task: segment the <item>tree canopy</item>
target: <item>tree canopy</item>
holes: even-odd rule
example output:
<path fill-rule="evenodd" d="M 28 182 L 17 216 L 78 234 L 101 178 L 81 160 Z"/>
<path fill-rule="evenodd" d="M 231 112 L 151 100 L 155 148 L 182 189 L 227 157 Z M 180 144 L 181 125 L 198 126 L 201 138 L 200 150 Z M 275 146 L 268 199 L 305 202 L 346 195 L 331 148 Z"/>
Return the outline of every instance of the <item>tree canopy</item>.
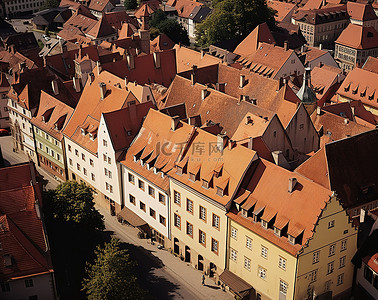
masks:
<path fill-rule="evenodd" d="M 49 191 L 48 195 L 45 197 L 47 201 L 46 205 L 50 216 L 55 219 L 66 222 L 77 224 L 84 228 L 96 230 L 103 230 L 105 227 L 103 217 L 94 206 L 93 195 L 93 190 L 84 183 L 79 183 L 75 181 L 67 181 L 62 183 L 53 191 Z"/>
<path fill-rule="evenodd" d="M 266 22 L 271 26 L 275 23 L 274 19 L 275 11 L 268 7 L 265 0 L 213 0 L 213 11 L 211 15 L 206 18 L 203 22 L 197 25 L 196 30 L 196 37 L 198 45 L 203 46 L 207 46 L 221 41 L 233 39 L 237 37 L 245 37 L 259 24 Z"/>
<path fill-rule="evenodd" d="M 138 4 L 137 0 L 124 0 L 124 5 L 127 10 L 132 10 L 137 8 L 138 6 Z"/>
<path fill-rule="evenodd" d="M 177 22 L 177 20 L 171 18 L 167 18 L 166 14 L 161 10 L 157 10 L 153 15 L 152 13 L 151 19 L 149 23 L 152 32 L 151 37 L 153 38 L 162 33 L 166 34 L 173 42 L 177 43 L 181 43 L 189 46 L 189 40 L 187 32 L 182 26 L 182 25 Z"/>
<path fill-rule="evenodd" d="M 95 251 L 95 260 L 93 264 L 88 263 L 86 268 L 87 278 L 83 278 L 82 290 L 86 292 L 87 298 L 91 300 L 143 299 L 145 297 L 145 293 L 139 286 L 136 281 L 136 277 L 133 273 L 133 268 L 135 267 L 135 263 L 130 260 L 127 250 L 121 249 L 119 240 L 113 237 L 111 242 L 107 243 L 102 247 L 98 245 Z"/>

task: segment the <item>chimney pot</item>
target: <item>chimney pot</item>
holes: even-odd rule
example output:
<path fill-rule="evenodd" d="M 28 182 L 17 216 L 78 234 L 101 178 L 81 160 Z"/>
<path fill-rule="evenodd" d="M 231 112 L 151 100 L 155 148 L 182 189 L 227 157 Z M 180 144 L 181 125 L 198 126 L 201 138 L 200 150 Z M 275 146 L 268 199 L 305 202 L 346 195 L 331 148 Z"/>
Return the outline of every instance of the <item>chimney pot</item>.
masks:
<path fill-rule="evenodd" d="M 223 152 L 224 149 L 228 140 L 228 139 L 227 135 L 223 134 L 218 134 L 217 137 L 217 145 L 220 152 Z"/>
<path fill-rule="evenodd" d="M 106 92 L 106 84 L 104 82 L 100 82 L 99 84 L 101 96 L 101 100 L 103 100 L 105 98 Z"/>
<path fill-rule="evenodd" d="M 294 191 L 297 181 L 297 179 L 295 178 L 289 178 L 289 185 L 288 192 L 291 193 Z"/>
<path fill-rule="evenodd" d="M 159 69 L 161 65 L 160 58 L 160 53 L 158 52 L 154 52 L 153 54 L 154 64 L 156 69 Z"/>
<path fill-rule="evenodd" d="M 180 120 L 179 116 L 174 116 L 172 117 L 171 130 L 174 131 L 176 130 L 180 121 Z"/>
<path fill-rule="evenodd" d="M 284 51 L 288 51 L 289 47 L 289 44 L 287 40 L 284 42 Z"/>
<path fill-rule="evenodd" d="M 245 75 L 243 74 L 240 75 L 240 80 L 239 87 L 242 88 L 244 87 L 245 83 Z"/>
<path fill-rule="evenodd" d="M 59 93 L 58 82 L 55 80 L 54 80 L 51 82 L 54 95 L 58 95 Z"/>

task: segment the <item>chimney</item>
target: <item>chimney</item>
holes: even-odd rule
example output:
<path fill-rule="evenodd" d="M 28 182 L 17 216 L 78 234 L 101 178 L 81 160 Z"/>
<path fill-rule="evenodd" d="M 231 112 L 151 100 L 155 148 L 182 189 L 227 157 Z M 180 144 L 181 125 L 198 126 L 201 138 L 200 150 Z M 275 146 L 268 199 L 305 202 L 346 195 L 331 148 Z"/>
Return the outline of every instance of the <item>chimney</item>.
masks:
<path fill-rule="evenodd" d="M 158 52 L 154 52 L 153 54 L 154 64 L 156 69 L 159 69 L 161 65 L 160 60 L 160 53 Z"/>
<path fill-rule="evenodd" d="M 52 84 L 52 88 L 54 95 L 58 95 L 59 93 L 58 82 L 55 80 L 54 80 L 50 83 Z"/>
<path fill-rule="evenodd" d="M 99 84 L 101 96 L 101 100 L 104 100 L 106 93 L 106 84 L 104 82 L 100 82 Z"/>
<path fill-rule="evenodd" d="M 129 69 L 133 69 L 135 68 L 134 57 L 132 55 L 128 55 L 127 58 L 128 67 Z"/>
<path fill-rule="evenodd" d="M 220 152 L 224 152 L 223 151 L 226 145 L 228 139 L 227 135 L 223 134 L 218 134 L 217 137 L 217 145 Z"/>
<path fill-rule="evenodd" d="M 92 84 L 93 83 L 95 78 L 94 79 L 94 74 L 95 73 L 91 72 L 89 74 L 89 84 Z"/>
<path fill-rule="evenodd" d="M 319 49 L 322 50 L 322 44 L 319 44 Z"/>
<path fill-rule="evenodd" d="M 321 115 L 321 107 L 317 106 L 316 110 L 317 114 L 317 115 Z"/>
<path fill-rule="evenodd" d="M 139 49 L 140 48 L 136 48 L 135 50 L 136 54 L 136 56 L 138 56 L 140 52 Z"/>
<path fill-rule="evenodd" d="M 255 105 L 257 105 L 257 100 L 258 99 L 254 98 L 252 100 L 251 98 L 251 103 Z"/>
<path fill-rule="evenodd" d="M 361 208 L 360 213 L 360 221 L 359 219 L 360 223 L 364 223 L 365 221 L 365 217 L 366 211 L 365 210 Z"/>
<path fill-rule="evenodd" d="M 80 92 L 81 88 L 80 86 L 80 82 L 79 78 L 73 77 L 73 86 L 75 90 L 77 93 Z"/>
<path fill-rule="evenodd" d="M 195 77 L 195 75 L 197 71 L 197 66 L 195 65 L 192 66 L 191 81 L 191 82 L 193 86 L 196 82 Z"/>
<path fill-rule="evenodd" d="M 240 77 L 240 79 L 239 88 L 243 88 L 245 84 L 245 75 L 241 74 Z"/>
<path fill-rule="evenodd" d="M 251 116 L 247 116 L 246 119 L 246 125 L 251 124 L 253 125 L 253 120 L 252 122 Z"/>
<path fill-rule="evenodd" d="M 97 63 L 97 67 L 98 75 L 99 76 L 102 70 L 101 64 L 100 61 L 97 61 L 96 65 Z"/>
<path fill-rule="evenodd" d="M 128 82 L 128 78 L 129 77 L 125 76 L 124 80 L 125 84 L 126 89 L 127 88 Z"/>
<path fill-rule="evenodd" d="M 228 145 L 228 149 L 231 150 L 236 146 L 236 141 L 234 141 L 230 139 Z"/>
<path fill-rule="evenodd" d="M 344 121 L 345 126 L 346 125 L 349 124 L 349 119 L 345 118 Z"/>
<path fill-rule="evenodd" d="M 194 116 L 188 118 L 188 124 L 194 126 L 196 126 L 196 117 L 192 117 Z"/>
<path fill-rule="evenodd" d="M 216 83 L 216 90 L 221 92 L 224 93 L 225 93 L 225 88 L 226 84 L 224 83 Z"/>
<path fill-rule="evenodd" d="M 208 91 L 205 87 L 203 90 L 202 88 L 201 95 L 201 100 L 204 100 L 208 95 Z"/>
<path fill-rule="evenodd" d="M 173 116 L 171 120 L 171 130 L 174 131 L 176 130 L 180 121 L 180 120 L 179 116 Z"/>
<path fill-rule="evenodd" d="M 293 192 L 297 182 L 297 179 L 295 178 L 289 178 L 289 183 L 288 192 L 291 193 Z"/>
<path fill-rule="evenodd" d="M 253 137 L 250 137 L 248 143 L 248 147 L 247 145 L 248 149 L 253 149 Z"/>
<path fill-rule="evenodd" d="M 289 44 L 287 40 L 284 42 L 284 51 L 288 51 L 289 47 Z"/>
<path fill-rule="evenodd" d="M 205 54 L 205 51 L 201 49 L 201 53 L 200 51 L 201 55 L 201 60 L 204 56 Z"/>
<path fill-rule="evenodd" d="M 305 51 L 304 45 L 302 45 L 301 48 L 301 53 L 304 53 Z"/>
<path fill-rule="evenodd" d="M 326 0 L 322 0 L 322 7 L 325 7 L 327 3 Z"/>
<path fill-rule="evenodd" d="M 353 116 L 355 116 L 355 107 L 350 106 L 352 107 L 351 108 Z"/>

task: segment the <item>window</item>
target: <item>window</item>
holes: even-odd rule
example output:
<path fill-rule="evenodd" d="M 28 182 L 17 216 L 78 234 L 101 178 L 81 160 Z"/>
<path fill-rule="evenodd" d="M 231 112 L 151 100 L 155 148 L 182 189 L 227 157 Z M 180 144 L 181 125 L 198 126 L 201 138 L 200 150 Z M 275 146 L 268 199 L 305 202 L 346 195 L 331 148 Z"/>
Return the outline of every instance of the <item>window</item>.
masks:
<path fill-rule="evenodd" d="M 4 282 L 2 283 L 1 284 L 1 288 L 2 292 L 10 292 L 10 286 L 8 282 Z"/>
<path fill-rule="evenodd" d="M 280 281 L 280 293 L 284 294 L 285 295 L 287 294 L 288 284 L 285 282 L 281 280 Z"/>
<path fill-rule="evenodd" d="M 40 149 L 43 149 L 43 144 L 39 142 L 39 145 Z"/>
<path fill-rule="evenodd" d="M 181 217 L 179 215 L 175 214 L 174 215 L 174 226 L 180 229 L 181 229 Z"/>
<path fill-rule="evenodd" d="M 103 146 L 106 147 L 107 147 L 108 144 L 106 140 L 103 139 Z"/>
<path fill-rule="evenodd" d="M 77 170 L 79 170 L 80 172 L 81 166 L 80 168 L 80 164 L 77 163 Z"/>
<path fill-rule="evenodd" d="M 87 171 L 86 168 L 83 168 L 84 175 L 88 176 L 87 175 Z"/>
<path fill-rule="evenodd" d="M 337 285 L 339 285 L 343 284 L 344 273 L 343 273 L 339 275 L 338 276 L 337 281 Z"/>
<path fill-rule="evenodd" d="M 266 278 L 266 269 L 263 268 L 259 266 L 258 269 L 258 275 L 260 278 L 265 280 Z"/>
<path fill-rule="evenodd" d="M 166 226 L 166 218 L 160 215 L 159 216 L 159 220 L 162 225 Z"/>
<path fill-rule="evenodd" d="M 181 205 L 181 194 L 179 192 L 175 191 L 174 192 L 174 203 L 178 205 Z"/>
<path fill-rule="evenodd" d="M 107 159 L 107 157 L 104 153 L 103 155 L 103 159 L 106 163 Z"/>
<path fill-rule="evenodd" d="M 60 154 L 57 153 L 57 160 L 60 161 Z"/>
<path fill-rule="evenodd" d="M 331 245 L 330 244 L 329 251 L 329 256 L 333 256 L 335 253 L 335 244 Z"/>
<path fill-rule="evenodd" d="M 343 268 L 345 265 L 345 261 L 346 257 L 344 256 L 340 258 L 339 263 L 339 268 Z"/>
<path fill-rule="evenodd" d="M 206 235 L 203 231 L 199 230 L 199 243 L 203 245 L 204 246 L 206 246 Z"/>
<path fill-rule="evenodd" d="M 109 185 L 109 189 L 110 193 L 113 193 L 113 189 L 112 185 Z"/>
<path fill-rule="evenodd" d="M 187 203 L 186 208 L 187 211 L 193 214 L 193 201 L 189 199 L 187 199 Z"/>
<path fill-rule="evenodd" d="M 299 129 L 302 130 L 304 129 L 304 124 L 300 124 Z"/>
<path fill-rule="evenodd" d="M 148 189 L 148 193 L 151 197 L 155 198 L 155 189 L 153 187 L 149 186 Z"/>
<path fill-rule="evenodd" d="M 232 260 L 236 262 L 237 260 L 237 251 L 236 250 L 231 248 L 230 250 L 232 251 L 230 251 L 231 255 L 230 255 Z"/>
<path fill-rule="evenodd" d="M 111 159 L 112 158 L 108 157 L 108 164 L 111 164 Z"/>
<path fill-rule="evenodd" d="M 315 282 L 317 279 L 317 270 L 315 270 L 311 272 L 310 271 L 309 276 L 310 282 Z"/>
<path fill-rule="evenodd" d="M 104 170 L 105 176 L 108 176 L 108 171 L 105 167 Z"/>
<path fill-rule="evenodd" d="M 146 207 L 144 203 L 140 201 L 140 209 L 144 211 L 145 212 L 146 211 Z"/>
<path fill-rule="evenodd" d="M 69 162 L 70 166 L 73 166 L 73 163 L 71 158 L 70 157 Z"/>
<path fill-rule="evenodd" d="M 131 203 L 135 205 L 136 204 L 135 199 L 135 197 L 133 195 L 129 194 L 129 199 L 130 203 Z"/>
<path fill-rule="evenodd" d="M 191 223 L 187 222 L 186 225 L 186 234 L 193 238 L 193 225 Z"/>
<path fill-rule="evenodd" d="M 373 272 L 372 271 L 369 267 L 365 265 L 364 268 L 364 278 L 370 283 L 372 283 L 373 276 Z"/>
<path fill-rule="evenodd" d="M 248 270 L 249 272 L 251 269 L 251 260 L 249 258 L 245 257 L 244 258 L 244 268 Z"/>
<path fill-rule="evenodd" d="M 217 254 L 218 254 L 218 250 L 219 242 L 216 240 L 212 238 L 212 242 L 211 251 Z"/>
<path fill-rule="evenodd" d="M 48 155 L 49 153 L 50 152 L 48 147 L 46 145 L 46 151 Z"/>
<path fill-rule="evenodd" d="M 138 180 L 138 185 L 139 189 L 143 190 L 144 191 L 145 190 L 144 183 L 144 182 L 139 179 Z"/>
<path fill-rule="evenodd" d="M 111 180 L 112 177 L 112 173 L 109 169 L 108 171 L 108 176 Z"/>
<path fill-rule="evenodd" d="M 69 152 L 72 152 L 72 149 L 71 145 L 68 145 L 68 148 Z"/>
<path fill-rule="evenodd" d="M 83 161 L 85 161 L 85 154 L 83 152 L 81 156 Z"/>
<path fill-rule="evenodd" d="M 247 236 L 246 237 L 246 248 L 250 249 L 251 251 L 252 249 L 252 239 Z"/>
<path fill-rule="evenodd" d="M 261 221 L 261 226 L 266 229 L 267 229 L 268 225 L 266 221 L 262 220 Z"/>
<path fill-rule="evenodd" d="M 156 215 L 155 210 L 154 211 L 151 207 L 150 209 L 150 216 L 155 219 L 156 219 Z"/>
<path fill-rule="evenodd" d="M 25 282 L 25 287 L 27 288 L 35 286 L 33 284 L 33 279 L 26 279 Z"/>
<path fill-rule="evenodd" d="M 325 282 L 325 292 L 330 291 L 331 287 L 331 282 L 333 281 L 329 280 Z"/>
<path fill-rule="evenodd" d="M 79 156 L 79 153 L 77 149 L 75 149 L 75 155 L 78 156 Z"/>
<path fill-rule="evenodd" d="M 133 174 L 129 173 L 128 174 L 128 180 L 130 183 L 135 184 L 135 178 Z"/>
<path fill-rule="evenodd" d="M 51 156 L 54 157 L 55 156 L 55 152 L 52 150 L 51 151 Z"/>
<path fill-rule="evenodd" d="M 313 252 L 313 264 L 317 263 L 318 261 L 319 263 L 319 259 L 320 251 L 317 251 Z"/>
<path fill-rule="evenodd" d="M 267 259 L 268 257 L 268 249 L 266 247 L 262 246 L 261 247 L 261 256 Z"/>
<path fill-rule="evenodd" d="M 282 257 L 279 257 L 279 267 L 284 270 L 286 270 L 286 259 Z"/>
<path fill-rule="evenodd" d="M 335 227 L 334 226 L 335 221 L 333 220 L 329 222 L 328 223 L 328 229 Z"/>
<path fill-rule="evenodd" d="M 231 237 L 236 240 L 237 240 L 237 229 L 233 227 L 231 227 Z"/>
<path fill-rule="evenodd" d="M 207 213 L 206 212 L 206 208 L 203 208 L 205 207 L 200 206 L 199 213 L 199 218 L 204 221 L 206 222 L 206 217 Z"/>
<path fill-rule="evenodd" d="M 92 181 L 95 181 L 95 176 L 92 172 L 91 174 L 91 177 Z"/>
<path fill-rule="evenodd" d="M 94 164 L 94 163 L 92 159 L 90 159 L 90 164 L 93 168 Z"/>
<path fill-rule="evenodd" d="M 212 226 L 218 229 L 219 231 L 220 225 L 220 217 L 218 215 L 214 214 L 213 215 L 212 222 Z"/>
<path fill-rule="evenodd" d="M 329 263 L 328 262 L 327 270 L 327 274 L 331 274 L 334 270 L 334 262 L 333 261 Z"/>
<path fill-rule="evenodd" d="M 343 251 L 347 249 L 347 240 L 343 240 L 342 242 L 341 240 L 341 250 L 339 251 Z"/>
<path fill-rule="evenodd" d="M 164 195 L 161 193 L 159 193 L 159 202 L 165 205 L 165 195 Z"/>

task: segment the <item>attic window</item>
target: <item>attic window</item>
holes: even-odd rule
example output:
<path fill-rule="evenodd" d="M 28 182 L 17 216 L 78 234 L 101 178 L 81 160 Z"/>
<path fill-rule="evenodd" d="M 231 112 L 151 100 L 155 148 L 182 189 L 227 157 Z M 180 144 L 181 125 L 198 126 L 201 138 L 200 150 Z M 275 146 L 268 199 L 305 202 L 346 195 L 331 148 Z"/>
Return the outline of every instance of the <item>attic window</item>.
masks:
<path fill-rule="evenodd" d="M 195 181 L 195 177 L 196 177 L 194 173 L 189 173 L 189 180 L 194 182 Z"/>
<path fill-rule="evenodd" d="M 89 133 L 89 137 L 91 141 L 92 140 L 93 142 L 94 138 L 94 137 L 92 133 Z"/>
<path fill-rule="evenodd" d="M 261 220 L 261 226 L 266 229 L 268 228 L 268 224 L 265 220 Z"/>
<path fill-rule="evenodd" d="M 10 254 L 6 254 L 3 256 L 4 262 L 4 266 L 7 267 L 12 266 L 12 255 Z"/>
<path fill-rule="evenodd" d="M 81 129 L 81 134 L 84 135 L 86 134 L 84 129 L 82 127 Z M 91 135 L 91 134 L 90 133 L 90 135 Z"/>
<path fill-rule="evenodd" d="M 210 188 L 209 187 L 209 182 L 208 181 L 203 179 L 202 182 L 202 187 L 206 189 Z"/>
<path fill-rule="evenodd" d="M 248 211 L 246 209 L 242 209 L 242 216 L 246 218 L 248 217 Z"/>
<path fill-rule="evenodd" d="M 217 187 L 216 195 L 217 194 L 219 196 L 223 196 L 224 194 L 224 189 L 223 189 L 219 187 Z"/>
<path fill-rule="evenodd" d="M 274 227 L 274 231 L 275 235 L 280 237 L 281 235 L 281 230 L 276 227 Z"/>
<path fill-rule="evenodd" d="M 183 173 L 183 168 L 179 166 L 177 166 L 177 169 L 176 174 L 178 175 L 182 175 Z"/>
<path fill-rule="evenodd" d="M 288 235 L 288 239 L 290 243 L 294 245 L 295 243 L 295 237 L 294 237 L 290 235 Z"/>
<path fill-rule="evenodd" d="M 133 161 L 136 162 L 137 162 L 138 158 L 134 155 L 133 157 Z"/>
<path fill-rule="evenodd" d="M 345 92 L 348 92 L 350 88 L 350 83 L 344 88 Z"/>

